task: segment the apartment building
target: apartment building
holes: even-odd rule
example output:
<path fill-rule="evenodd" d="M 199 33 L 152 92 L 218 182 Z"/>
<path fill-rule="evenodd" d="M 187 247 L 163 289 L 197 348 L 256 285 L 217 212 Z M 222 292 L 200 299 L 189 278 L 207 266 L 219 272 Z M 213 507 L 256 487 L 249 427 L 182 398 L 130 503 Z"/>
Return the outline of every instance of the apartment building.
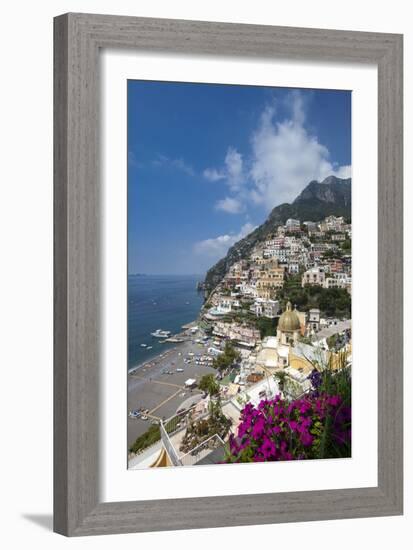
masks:
<path fill-rule="evenodd" d="M 323 286 L 325 279 L 325 272 L 323 268 L 318 266 L 310 269 L 305 272 L 302 277 L 302 288 L 306 285 L 316 285 Z"/>

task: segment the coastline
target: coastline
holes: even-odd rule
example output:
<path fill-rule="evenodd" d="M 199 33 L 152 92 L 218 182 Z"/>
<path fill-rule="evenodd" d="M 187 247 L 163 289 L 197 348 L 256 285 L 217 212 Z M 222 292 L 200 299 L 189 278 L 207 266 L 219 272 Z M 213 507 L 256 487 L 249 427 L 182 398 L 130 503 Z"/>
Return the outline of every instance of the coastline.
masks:
<path fill-rule="evenodd" d="M 178 348 L 182 346 L 191 337 L 186 332 L 195 326 L 199 323 L 202 307 L 201 308 L 198 318 L 182 326 L 183 331 L 177 333 L 170 336 L 170 338 L 182 338 L 185 340 L 181 343 L 175 343 L 170 342 L 171 347 L 168 346 L 165 351 L 161 351 L 161 353 L 156 353 L 144 361 L 137 364 L 130 368 L 127 373 L 128 375 L 136 372 L 145 367 L 149 367 L 150 364 L 161 358 L 165 356 L 170 352 L 174 351 Z M 160 345 L 165 346 L 170 343 L 165 340 L 165 344 L 163 343 Z"/>
<path fill-rule="evenodd" d="M 190 363 L 185 362 L 185 358 L 190 354 L 201 355 L 208 355 L 204 344 L 198 343 L 191 338 L 184 342 L 171 348 L 153 359 L 136 366 L 128 372 L 127 393 L 128 411 L 139 409 L 147 410 L 147 420 L 128 417 L 127 441 L 128 447 L 154 423 L 174 416 L 184 401 L 202 394 L 201 390 L 185 388 L 185 383 L 188 378 L 199 380 L 204 374 L 217 373 L 213 366 L 196 364 L 195 360 Z"/>
<path fill-rule="evenodd" d="M 161 353 L 158 353 L 152 357 L 134 366 L 130 369 L 128 371 L 127 375 L 133 374 L 141 370 L 141 369 L 148 368 L 153 363 L 157 364 L 156 363 L 159 358 L 159 360 L 166 357 L 167 357 L 169 351 L 170 352 L 175 351 L 178 346 L 174 346 Z"/>
<path fill-rule="evenodd" d="M 158 294 L 158 278 L 134 278 L 144 281 L 149 291 L 145 296 L 145 302 L 139 304 L 139 319 L 147 314 L 152 315 L 151 324 L 144 318 L 146 324 L 135 325 L 138 329 L 135 345 L 139 349 L 142 342 L 148 345 L 141 350 L 145 352 L 127 371 L 127 401 L 128 413 L 136 409 L 144 412 L 145 419 L 127 416 L 127 441 L 128 449 L 137 438 L 148 430 L 151 425 L 175 415 L 177 411 L 187 399 L 196 399 L 203 393 L 199 390 L 190 390 L 184 385 L 188 378 L 195 378 L 198 382 L 203 375 L 216 372 L 211 366 L 196 364 L 195 359 L 190 363 L 185 359 L 189 356 L 206 355 L 207 349 L 203 343 L 196 342 L 200 334 L 194 334 L 191 330 L 199 324 L 202 314 L 204 302 L 190 280 L 189 287 L 185 280 L 184 288 L 179 287 L 180 294 L 175 301 L 181 309 L 176 322 L 170 316 L 169 298 Z M 149 335 L 159 327 L 172 331 L 169 338 L 161 340 Z M 137 306 L 139 298 L 137 292 L 131 299 L 131 305 Z M 161 290 L 165 293 L 165 278 L 160 278 Z M 158 318 L 154 321 L 154 313 L 153 304 L 158 310 Z M 176 285 L 177 278 L 173 277 L 171 285 Z M 185 313 L 190 301 L 193 307 Z M 138 318 L 135 310 L 135 324 Z M 139 288 L 139 297 L 143 293 Z M 195 302 L 192 293 L 196 293 Z M 147 351 L 147 347 L 154 348 Z M 175 293 L 174 289 L 168 292 Z M 180 341 L 167 341 L 176 339 Z"/>
<path fill-rule="evenodd" d="M 177 342 L 166 342 L 150 335 L 158 329 L 170 331 L 172 337 L 179 336 L 188 327 L 196 322 L 204 302 L 204 294 L 196 289 L 198 277 L 190 276 L 148 275 L 144 277 L 128 277 L 128 352 L 127 373 L 139 369 L 146 363 L 155 360 L 157 356 L 174 347 Z"/>

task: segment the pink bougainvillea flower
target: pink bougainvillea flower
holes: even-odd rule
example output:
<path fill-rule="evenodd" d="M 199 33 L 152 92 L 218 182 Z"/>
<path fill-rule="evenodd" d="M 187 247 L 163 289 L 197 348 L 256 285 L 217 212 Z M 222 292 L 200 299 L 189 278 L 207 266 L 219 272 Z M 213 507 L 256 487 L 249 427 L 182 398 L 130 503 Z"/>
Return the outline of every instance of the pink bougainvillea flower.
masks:
<path fill-rule="evenodd" d="M 308 432 L 304 432 L 300 434 L 300 439 L 303 445 L 307 447 L 308 446 L 312 445 L 314 438 Z"/>
<path fill-rule="evenodd" d="M 327 400 L 330 405 L 335 406 L 339 405 L 341 402 L 341 397 L 337 395 L 333 395 L 335 396 L 330 396 Z"/>
<path fill-rule="evenodd" d="M 241 420 L 236 438 L 230 436 L 229 449 L 231 456 L 227 461 L 253 461 L 258 462 L 280 460 L 300 460 L 308 458 L 320 458 L 316 450 L 320 448 L 317 444 L 326 428 L 326 419 L 331 418 L 326 436 L 336 449 L 344 448 L 347 456 L 351 437 L 351 407 L 343 405 L 341 395 L 329 395 L 318 391 L 308 395 L 304 398 L 289 402 L 277 395 L 273 400 L 264 399 L 255 407 L 250 403 L 246 405 L 241 413 Z"/>
<path fill-rule="evenodd" d="M 253 439 L 256 439 L 262 435 L 264 431 L 265 424 L 264 419 L 260 416 L 255 422 L 252 429 L 252 435 Z"/>

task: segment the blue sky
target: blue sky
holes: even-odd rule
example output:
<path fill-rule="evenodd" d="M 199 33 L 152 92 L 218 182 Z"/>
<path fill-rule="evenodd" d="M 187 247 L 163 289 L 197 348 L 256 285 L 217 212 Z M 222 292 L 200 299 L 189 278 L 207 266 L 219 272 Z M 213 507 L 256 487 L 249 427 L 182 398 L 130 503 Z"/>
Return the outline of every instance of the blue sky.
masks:
<path fill-rule="evenodd" d="M 284 202 L 291 202 L 312 179 L 322 180 L 332 173 L 342 178 L 351 176 L 351 93 L 344 91 L 292 89 L 285 88 L 154 82 L 128 80 L 128 272 L 154 274 L 202 274 L 224 255 L 230 246 L 265 220 L 272 208 Z"/>

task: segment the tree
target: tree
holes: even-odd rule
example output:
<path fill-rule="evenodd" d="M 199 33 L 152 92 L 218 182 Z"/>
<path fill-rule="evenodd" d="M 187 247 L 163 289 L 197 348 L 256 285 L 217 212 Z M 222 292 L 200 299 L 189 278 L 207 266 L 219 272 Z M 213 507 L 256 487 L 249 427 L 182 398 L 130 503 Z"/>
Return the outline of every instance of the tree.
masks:
<path fill-rule="evenodd" d="M 160 440 L 161 436 L 159 425 L 151 425 L 149 429 L 136 439 L 129 449 L 130 452 L 138 454 L 139 453 L 156 442 Z"/>
<path fill-rule="evenodd" d="M 341 246 L 344 252 L 349 253 L 351 253 L 351 240 L 347 238 L 347 239 L 342 242 Z"/>
<path fill-rule="evenodd" d="M 240 355 L 238 351 L 234 349 L 233 345 L 227 341 L 225 347 L 224 352 L 222 353 L 214 359 L 213 366 L 215 368 L 221 372 L 227 368 L 240 359 Z"/>
<path fill-rule="evenodd" d="M 278 319 L 274 318 L 260 317 L 256 319 L 255 324 L 257 328 L 260 332 L 260 335 L 262 339 L 267 336 L 272 336 L 276 334 L 277 320 Z"/>
<path fill-rule="evenodd" d="M 227 341 L 225 345 L 224 355 L 225 355 L 230 363 L 231 364 L 239 360 L 240 358 L 240 354 L 234 347 L 231 342 Z"/>
<path fill-rule="evenodd" d="M 199 389 L 207 393 L 211 396 L 218 395 L 219 393 L 219 384 L 217 383 L 213 374 L 207 374 L 202 377 L 198 385 Z"/>
<path fill-rule="evenodd" d="M 253 302 L 252 300 L 245 300 L 247 301 L 243 301 L 241 305 L 241 309 L 248 312 L 250 310 L 250 306 L 254 303 Z"/>
<path fill-rule="evenodd" d="M 341 250 L 337 249 L 338 250 L 327 249 L 323 254 L 323 259 L 339 259 L 342 257 L 342 253 Z"/>
<path fill-rule="evenodd" d="M 307 311 L 313 308 L 319 308 L 323 314 L 329 316 L 346 317 L 350 317 L 351 313 L 351 297 L 346 289 L 338 288 L 332 288 L 326 289 L 318 285 L 306 285 L 302 288 L 291 286 L 280 290 L 278 297 L 284 309 L 286 301 L 290 300 L 300 311 Z"/>
<path fill-rule="evenodd" d="M 285 387 L 285 383 L 287 375 L 284 371 L 279 371 L 274 374 L 274 377 L 277 382 L 278 382 L 278 386 L 281 393 L 283 392 Z"/>

